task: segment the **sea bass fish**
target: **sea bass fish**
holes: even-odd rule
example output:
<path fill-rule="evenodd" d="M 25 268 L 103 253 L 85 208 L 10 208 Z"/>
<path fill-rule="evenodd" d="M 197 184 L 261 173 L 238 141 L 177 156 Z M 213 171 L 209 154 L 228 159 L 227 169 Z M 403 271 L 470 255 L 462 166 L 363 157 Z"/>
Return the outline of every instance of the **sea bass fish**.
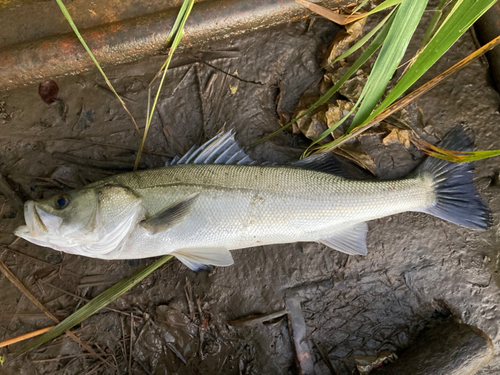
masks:
<path fill-rule="evenodd" d="M 468 228 L 481 229 L 491 226 L 492 218 L 489 208 L 479 196 L 472 182 L 472 163 L 458 164 L 429 157 L 406 179 L 387 181 L 354 180 L 343 177 L 336 158 L 328 153 L 321 153 L 288 165 L 256 165 L 235 140 L 232 131 L 217 136 L 198 148 L 194 147 L 180 159 L 176 158 L 165 167 L 116 175 L 75 190 L 46 199 L 25 202 L 25 225 L 16 229 L 15 234 L 35 244 L 74 254 L 103 259 L 135 259 L 171 254 L 193 270 L 213 266 L 230 266 L 233 262 L 230 250 L 270 244 L 315 241 L 347 254 L 366 255 L 367 221 L 407 211 L 424 212 Z M 472 150 L 473 142 L 467 127 L 457 126 L 445 136 L 440 146 L 452 150 Z"/>

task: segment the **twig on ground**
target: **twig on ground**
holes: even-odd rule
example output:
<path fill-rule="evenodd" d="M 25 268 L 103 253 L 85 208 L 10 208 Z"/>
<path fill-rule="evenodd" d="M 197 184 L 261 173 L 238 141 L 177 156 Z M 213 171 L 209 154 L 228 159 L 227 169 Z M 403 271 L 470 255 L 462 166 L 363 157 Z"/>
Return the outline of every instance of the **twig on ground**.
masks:
<path fill-rule="evenodd" d="M 114 98 L 115 98 L 115 95 L 109 88 L 99 84 L 95 84 L 94 87 L 95 87 L 106 93 Z M 121 98 L 125 101 L 127 101 L 131 103 L 137 103 L 136 101 L 127 97 L 123 95 L 120 95 Z"/>
<path fill-rule="evenodd" d="M 251 326 L 255 325 L 279 318 L 286 314 L 286 310 L 280 311 L 268 314 L 258 315 L 253 315 L 246 317 L 232 320 L 228 321 L 229 325 L 234 326 Z"/>
<path fill-rule="evenodd" d="M 17 278 L 7 267 L 0 259 L 0 270 L 24 295 L 42 311 L 51 319 L 56 323 L 60 322 L 56 317 L 39 302 L 36 298 Z M 84 348 L 86 350 L 101 361 L 115 369 L 115 366 L 96 353 L 90 346 L 84 343 L 70 331 L 66 329 L 65 333 Z"/>
<path fill-rule="evenodd" d="M 101 363 L 98 363 L 97 365 L 93 367 L 90 371 L 84 374 L 85 375 L 89 375 L 93 373 L 98 370 L 98 369 L 101 365 Z"/>
<path fill-rule="evenodd" d="M 121 149 L 133 152 L 136 152 L 137 150 L 133 148 L 120 145 L 111 144 L 91 141 L 90 140 L 70 138 L 56 138 L 48 140 L 44 140 L 45 142 L 50 141 L 61 141 L 81 143 L 100 146 L 105 147 L 109 147 L 114 148 Z M 143 153 L 148 154 L 166 157 L 171 157 L 173 156 L 163 153 L 155 152 L 143 150 Z"/>
<path fill-rule="evenodd" d="M 1 247 L 4 249 L 10 252 L 26 257 L 35 261 L 43 264 L 48 267 L 56 268 L 62 270 L 63 270 L 76 276 L 81 277 L 81 275 L 77 273 L 62 267 L 61 263 L 57 264 L 53 264 L 24 253 L 17 250 L 13 249 L 10 247 Z"/>
<path fill-rule="evenodd" d="M 127 358 L 126 343 L 125 334 L 124 323 L 124 319 L 122 316 L 120 320 L 121 321 L 122 337 L 121 344 L 125 363 L 128 363 Z"/>
<path fill-rule="evenodd" d="M 0 193 L 4 195 L 9 202 L 10 200 L 11 206 L 15 209 L 20 213 L 24 213 L 24 205 L 23 201 L 7 182 L 4 178 L 2 174 L 0 174 Z"/>
<path fill-rule="evenodd" d="M 193 301 L 193 295 L 191 285 L 187 277 L 185 279 L 185 285 L 184 289 L 186 298 L 188 304 L 189 314 L 192 321 L 195 317 L 195 313 Z"/>
<path fill-rule="evenodd" d="M 6 201 L 4 201 L 0 209 L 0 218 L 2 214 L 6 203 Z"/>
<path fill-rule="evenodd" d="M 199 315 L 199 325 L 198 329 L 199 337 L 199 352 L 200 360 L 204 360 L 203 349 L 203 345 L 205 333 L 208 328 L 208 320 L 204 318 L 203 309 L 202 311 L 201 305 L 201 301 L 200 297 L 196 294 L 196 303 Z"/>
<path fill-rule="evenodd" d="M 133 331 L 134 325 L 133 327 L 134 322 L 133 318 L 133 314 L 131 311 L 130 316 L 130 343 L 129 354 L 128 371 L 129 375 L 133 374 L 132 373 L 131 367 L 132 363 L 133 349 L 133 337 L 134 329 Z"/>
<path fill-rule="evenodd" d="M 150 323 L 150 318 L 149 314 L 144 313 L 147 315 L 146 320 L 138 334 L 136 339 L 135 340 L 134 344 L 136 345 L 141 336 L 147 327 Z"/>
<path fill-rule="evenodd" d="M 90 167 L 107 170 L 118 170 L 129 171 L 133 170 L 134 165 L 132 164 L 120 162 L 105 161 L 90 159 L 83 158 L 76 156 L 68 154 L 64 154 L 59 152 L 53 152 L 52 155 L 54 157 L 74 164 L 87 166 Z M 145 164 L 141 164 L 138 168 L 144 168 Z"/>
<path fill-rule="evenodd" d="M 48 282 L 41 279 L 39 280 L 53 288 L 73 297 L 86 302 L 89 302 L 90 300 L 86 298 L 70 292 L 56 286 Z M 121 314 L 129 317 L 129 313 L 123 311 L 108 307 L 104 307 L 103 309 L 104 309 Z"/>
<path fill-rule="evenodd" d="M 141 367 L 148 375 L 152 375 L 152 374 L 142 362 L 138 360 L 135 361 L 141 366 Z"/>
<path fill-rule="evenodd" d="M 313 337 L 311 340 L 316 348 L 317 348 L 324 361 L 329 369 L 331 374 L 334 375 L 338 375 L 338 374 L 333 365 L 327 353 L 325 353 L 322 349 L 316 342 Z"/>
<path fill-rule="evenodd" d="M 37 336 L 46 332 L 50 330 L 50 329 L 54 327 L 54 325 L 47 327 L 34 331 L 25 334 L 0 342 L 0 348 L 31 338 Z"/>
<path fill-rule="evenodd" d="M 286 306 L 288 321 L 288 325 L 290 336 L 292 343 L 292 349 L 299 374 L 308 375 L 314 375 L 314 366 L 307 342 L 306 335 L 306 326 L 303 314 L 301 308 L 301 304 L 298 296 L 294 295 L 287 298 L 286 301 Z"/>
<path fill-rule="evenodd" d="M 31 361 L 34 363 L 43 363 L 57 361 L 73 358 L 76 358 L 85 356 L 89 356 L 92 355 L 88 353 L 84 353 L 82 354 L 71 355 L 65 356 L 60 356 L 58 357 L 45 359 L 35 360 Z"/>

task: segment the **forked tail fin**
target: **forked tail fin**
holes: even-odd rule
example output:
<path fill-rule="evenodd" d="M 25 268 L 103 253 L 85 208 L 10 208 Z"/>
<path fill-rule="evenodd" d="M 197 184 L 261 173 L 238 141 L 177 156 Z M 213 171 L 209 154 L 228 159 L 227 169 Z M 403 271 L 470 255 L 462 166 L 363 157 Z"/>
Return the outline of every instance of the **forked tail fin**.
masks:
<path fill-rule="evenodd" d="M 491 211 L 479 195 L 473 183 L 473 163 L 455 163 L 432 157 L 428 157 L 419 167 L 418 172 L 432 175 L 436 196 L 435 204 L 421 211 L 451 222 L 474 229 L 486 229 L 492 225 L 492 218 Z M 458 125 L 445 135 L 439 146 L 444 149 L 466 151 L 472 151 L 474 143 L 474 137 L 471 129 L 466 126 Z"/>

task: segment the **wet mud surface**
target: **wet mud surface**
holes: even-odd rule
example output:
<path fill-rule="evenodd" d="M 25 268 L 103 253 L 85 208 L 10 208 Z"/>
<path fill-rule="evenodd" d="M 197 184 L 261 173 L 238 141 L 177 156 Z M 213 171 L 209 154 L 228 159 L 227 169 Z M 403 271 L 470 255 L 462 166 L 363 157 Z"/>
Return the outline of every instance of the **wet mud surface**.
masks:
<path fill-rule="evenodd" d="M 21 343 L 0 349 L 7 361 L 0 369 L 0 374 L 104 374 L 127 373 L 130 360 L 133 374 L 297 374 L 286 318 L 248 327 L 231 327 L 228 320 L 283 310 L 287 299 L 299 300 L 306 326 L 308 343 L 317 375 L 330 373 L 320 351 L 326 354 L 338 374 L 350 374 L 354 368 L 354 355 L 375 355 L 384 349 L 397 352 L 406 349 L 424 328 L 451 315 L 484 331 L 493 341 L 496 353 L 500 353 L 499 310 L 500 260 L 497 249 L 500 206 L 497 158 L 476 163 L 475 182 L 493 212 L 495 225 L 489 231 L 475 232 L 420 213 L 407 213 L 370 222 L 367 257 L 349 256 L 315 243 L 300 243 L 233 251 L 234 266 L 193 273 L 176 260 L 169 263 L 109 306 L 121 312 L 103 310 L 74 329 L 75 334 L 119 369 L 104 365 L 64 335 L 16 359 Z M 221 127 L 235 128 L 238 139 L 247 144 L 277 129 L 277 108 L 279 96 L 281 111 L 291 113 L 302 92 L 322 75 L 319 66 L 324 52 L 339 28 L 325 20 L 308 20 L 183 50 L 176 58 L 163 90 L 148 138 L 141 168 L 156 167 L 216 134 Z M 61 100 L 48 105 L 39 98 L 37 85 L 0 94 L 0 172 L 23 199 L 41 198 L 131 169 L 140 140 L 129 118 L 103 84 L 97 72 L 57 79 Z M 77 297 L 92 298 L 122 278 L 151 263 L 152 259 L 129 261 L 103 261 L 64 254 L 19 240 L 8 248 L 0 248 L 1 259 L 56 317 L 63 319 L 85 303 Z M 499 125 L 499 95 L 490 85 L 487 66 L 479 59 L 418 100 L 409 112 L 431 135 L 439 138 L 458 123 L 467 122 L 476 132 L 478 149 L 500 148 Z M 5 278 L 0 276 L 0 339 L 6 339 L 53 324 Z M 141 126 L 145 121 L 147 87 L 162 61 L 162 56 L 108 70 L 108 75 Z M 423 158 L 414 147 L 407 149 L 401 144 L 381 145 L 382 134 L 375 131 L 362 137 L 363 145 L 375 162 L 377 178 L 399 178 L 409 173 Z M 255 159 L 280 162 L 297 159 L 308 141 L 302 136 L 285 133 L 248 151 Z M 0 194 L 0 243 L 6 246 L 16 239 L 10 234 L 22 220 L 14 205 Z M 468 32 L 422 80 L 422 84 L 476 49 Z M 494 374 L 500 370 L 500 360 L 494 359 L 480 374 Z"/>

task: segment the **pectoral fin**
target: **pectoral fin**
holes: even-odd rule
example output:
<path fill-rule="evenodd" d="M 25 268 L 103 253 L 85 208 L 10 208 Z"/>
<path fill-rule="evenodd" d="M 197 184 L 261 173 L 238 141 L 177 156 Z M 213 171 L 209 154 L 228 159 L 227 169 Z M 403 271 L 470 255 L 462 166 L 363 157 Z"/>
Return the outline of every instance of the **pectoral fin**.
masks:
<path fill-rule="evenodd" d="M 327 238 L 321 239 L 318 242 L 334 249 L 350 255 L 367 255 L 366 234 L 369 228 L 365 222 L 361 222 L 336 233 L 332 236 Z"/>
<path fill-rule="evenodd" d="M 140 225 L 148 231 L 152 235 L 170 228 L 180 223 L 185 217 L 188 214 L 191 207 L 199 193 L 195 193 L 177 202 L 152 216 L 146 220 L 141 222 Z"/>
<path fill-rule="evenodd" d="M 221 266 L 229 266 L 234 263 L 233 259 L 229 251 L 224 248 L 188 248 L 174 251 L 172 255 L 176 256 L 179 260 L 193 271 L 197 271 L 201 269 L 209 269 L 208 265 Z"/>

